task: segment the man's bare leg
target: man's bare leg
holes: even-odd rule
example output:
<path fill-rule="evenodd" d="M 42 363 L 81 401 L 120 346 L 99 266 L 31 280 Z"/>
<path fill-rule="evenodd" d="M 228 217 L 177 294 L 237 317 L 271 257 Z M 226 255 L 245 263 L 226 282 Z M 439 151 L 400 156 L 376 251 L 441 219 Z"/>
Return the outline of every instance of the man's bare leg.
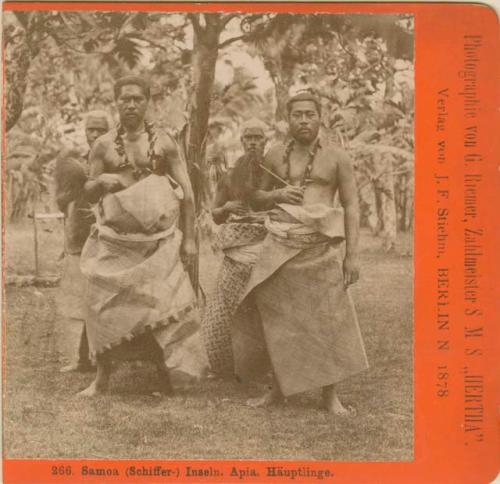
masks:
<path fill-rule="evenodd" d="M 72 363 L 62 367 L 59 371 L 62 373 L 73 372 L 91 372 L 96 370 L 90 359 L 88 342 L 85 325 L 83 325 L 81 334 L 80 339 L 78 351 L 78 361 Z"/>
<path fill-rule="evenodd" d="M 156 367 L 160 382 L 161 392 L 166 395 L 172 395 L 174 392 L 171 382 L 168 368 L 165 362 L 162 348 L 159 345 L 152 335 L 148 339 L 148 345 L 150 344 L 152 347 L 151 356 L 152 354 L 152 360 Z"/>
<path fill-rule="evenodd" d="M 161 392 L 166 395 L 172 395 L 174 392 L 171 382 L 170 378 L 169 371 L 164 361 L 156 363 L 158 376 L 160 381 Z"/>
<path fill-rule="evenodd" d="M 73 372 L 82 372 L 80 373 L 93 372 L 96 368 L 90 363 L 83 365 L 80 363 L 74 363 L 61 367 L 59 371 L 62 373 Z"/>
<path fill-rule="evenodd" d="M 257 408 L 263 407 L 267 407 L 276 403 L 278 403 L 284 400 L 284 397 L 280 389 L 275 377 L 273 377 L 273 382 L 271 388 L 263 396 L 247 400 L 246 405 Z"/>
<path fill-rule="evenodd" d="M 330 414 L 337 415 L 354 415 L 355 411 L 353 407 L 346 407 L 341 403 L 336 390 L 335 385 L 329 385 L 322 388 L 323 396 L 323 403 L 324 407 Z"/>
<path fill-rule="evenodd" d="M 79 371 L 79 367 L 78 363 L 73 363 L 68 365 L 67 365 L 60 368 L 59 371 L 59 372 L 63 373 L 72 372 L 77 372 Z"/>
<path fill-rule="evenodd" d="M 111 371 L 111 359 L 109 354 L 105 353 L 104 354 L 98 355 L 96 359 L 97 367 L 97 372 L 96 377 L 92 384 L 84 390 L 78 393 L 77 396 L 91 397 L 100 394 L 104 393 L 107 389 L 108 384 Z"/>
<path fill-rule="evenodd" d="M 87 334 L 85 325 L 84 324 L 82 331 L 80 339 L 79 350 L 78 371 L 87 372 L 95 370 L 94 366 L 90 358 L 90 351 L 89 347 Z"/>

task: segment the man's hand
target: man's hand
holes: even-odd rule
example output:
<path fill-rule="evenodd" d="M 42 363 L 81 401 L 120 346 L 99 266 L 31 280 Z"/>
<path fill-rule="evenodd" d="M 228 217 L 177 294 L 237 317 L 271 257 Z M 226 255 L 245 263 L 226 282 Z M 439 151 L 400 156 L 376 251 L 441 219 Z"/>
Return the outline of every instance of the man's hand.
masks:
<path fill-rule="evenodd" d="M 346 255 L 343 262 L 343 269 L 344 285 L 347 289 L 348 286 L 357 282 L 359 278 L 359 267 L 357 259 L 354 256 Z"/>
<path fill-rule="evenodd" d="M 303 188 L 299 187 L 290 186 L 276 190 L 276 203 L 286 203 L 291 204 L 298 205 L 302 204 L 304 192 Z"/>
<path fill-rule="evenodd" d="M 243 216 L 247 214 L 249 211 L 249 209 L 247 205 L 240 201 L 229 201 L 224 204 L 223 208 L 226 213 L 232 213 L 239 216 Z"/>
<path fill-rule="evenodd" d="M 101 189 L 105 193 L 112 193 L 120 190 L 125 188 L 118 175 L 114 174 L 104 173 L 98 176 L 97 180 Z"/>
<path fill-rule="evenodd" d="M 181 260 L 184 265 L 186 270 L 189 270 L 193 265 L 196 259 L 197 255 L 197 251 L 196 244 L 194 240 L 190 238 L 184 238 L 182 242 L 180 250 L 180 254 Z"/>

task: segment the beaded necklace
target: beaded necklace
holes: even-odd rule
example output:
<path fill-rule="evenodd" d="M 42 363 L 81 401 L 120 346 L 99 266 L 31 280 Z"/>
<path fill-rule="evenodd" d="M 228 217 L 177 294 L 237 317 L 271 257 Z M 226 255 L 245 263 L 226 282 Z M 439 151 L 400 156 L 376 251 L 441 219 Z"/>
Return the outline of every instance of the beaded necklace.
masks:
<path fill-rule="evenodd" d="M 302 187 L 309 183 L 312 170 L 315 158 L 320 145 L 319 139 L 317 139 L 314 144 L 312 148 L 309 152 L 309 157 L 308 162 L 306 166 L 299 186 Z M 287 145 L 285 151 L 283 160 L 286 165 L 286 181 L 291 185 L 290 174 L 290 160 L 291 154 L 295 145 L 295 141 L 293 138 Z"/>
<path fill-rule="evenodd" d="M 153 124 L 145 121 L 144 124 L 145 132 L 147 133 L 149 146 L 147 152 L 147 159 L 151 162 L 152 168 L 146 167 L 139 167 L 130 161 L 125 150 L 123 138 L 125 133 L 125 129 L 122 124 L 119 124 L 117 128 L 117 134 L 114 141 L 115 148 L 118 155 L 122 158 L 122 162 L 118 165 L 118 170 L 123 170 L 130 167 L 133 168 L 133 177 L 137 180 L 146 175 L 153 173 L 158 168 L 157 164 L 159 156 L 156 154 L 154 149 L 157 137 L 156 135 L 156 131 Z"/>

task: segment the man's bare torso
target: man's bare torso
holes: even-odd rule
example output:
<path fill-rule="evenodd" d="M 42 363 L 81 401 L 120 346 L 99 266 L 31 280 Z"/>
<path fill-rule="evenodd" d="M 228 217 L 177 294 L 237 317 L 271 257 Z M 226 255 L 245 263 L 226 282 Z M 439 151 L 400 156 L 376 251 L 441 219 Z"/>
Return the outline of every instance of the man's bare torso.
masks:
<path fill-rule="evenodd" d="M 323 203 L 332 206 L 339 185 L 338 168 L 339 163 L 345 160 L 347 155 L 341 150 L 334 147 L 322 140 L 313 162 L 310 179 L 306 186 L 304 193 L 303 204 Z M 288 182 L 295 186 L 300 186 L 310 157 L 309 151 L 296 143 L 290 155 L 290 172 Z M 287 164 L 284 158 L 286 147 L 282 143 L 271 148 L 266 156 L 266 164 L 271 167 L 272 171 L 285 180 L 287 179 Z"/>
<path fill-rule="evenodd" d="M 123 146 L 126 156 L 123 156 L 118 153 L 116 139 L 118 130 L 114 129 L 109 132 L 98 139 L 93 153 L 94 162 L 91 168 L 91 176 L 95 177 L 103 173 L 109 173 L 118 174 L 124 186 L 129 186 L 133 184 L 137 181 L 137 176 L 133 174 L 135 170 L 148 169 L 143 171 L 146 173 L 150 170 L 163 175 L 168 173 L 168 164 L 167 145 L 174 142 L 165 134 L 160 132 L 155 133 L 154 152 L 158 166 L 154 167 L 151 158 L 148 154 L 150 147 L 150 142 L 148 133 L 144 132 L 138 135 L 136 139 L 127 139 L 127 136 L 122 136 Z M 127 159 L 130 162 L 128 166 L 122 166 Z"/>

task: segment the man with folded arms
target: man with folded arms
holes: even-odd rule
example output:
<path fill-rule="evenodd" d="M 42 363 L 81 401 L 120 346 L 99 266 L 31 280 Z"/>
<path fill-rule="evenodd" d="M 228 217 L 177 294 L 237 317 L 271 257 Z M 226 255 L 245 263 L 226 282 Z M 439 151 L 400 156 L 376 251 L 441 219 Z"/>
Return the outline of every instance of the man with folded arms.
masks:
<path fill-rule="evenodd" d="M 233 377 L 235 373 L 235 355 L 239 359 L 253 349 L 240 338 L 245 335 L 235 332 L 236 327 L 234 319 L 238 307 L 239 299 L 247 284 L 254 264 L 258 258 L 263 240 L 267 232 L 264 226 L 264 214 L 252 211 L 250 204 L 251 193 L 256 189 L 262 171 L 260 167 L 263 159 L 266 142 L 266 125 L 258 119 L 250 119 L 244 123 L 241 132 L 241 138 L 244 154 L 236 160 L 234 166 L 218 183 L 212 214 L 215 223 L 220 225 L 217 242 L 224 256 L 216 281 L 214 289 L 208 297 L 202 321 L 202 329 L 212 372 L 221 376 Z M 246 318 L 253 318 L 255 314 L 253 305 L 249 304 L 244 312 Z M 243 322 L 242 327 L 248 326 L 249 322 Z"/>

